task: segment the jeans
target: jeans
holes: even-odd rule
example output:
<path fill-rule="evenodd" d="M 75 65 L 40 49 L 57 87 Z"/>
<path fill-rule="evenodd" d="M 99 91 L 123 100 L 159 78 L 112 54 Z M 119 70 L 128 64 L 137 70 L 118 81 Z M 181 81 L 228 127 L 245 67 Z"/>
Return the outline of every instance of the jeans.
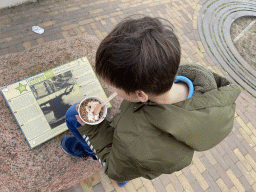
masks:
<path fill-rule="evenodd" d="M 66 124 L 68 128 L 71 132 L 73 135 L 83 147 L 86 152 L 95 160 L 97 160 L 94 156 L 95 153 L 93 152 L 92 151 L 83 138 L 77 129 L 77 128 L 81 126 L 81 125 L 77 120 L 75 116 L 76 115 L 78 115 L 78 112 L 76 110 L 76 105 L 80 103 L 75 103 L 67 110 L 65 118 Z M 129 181 L 119 182 L 120 187 L 124 187 Z"/>
<path fill-rule="evenodd" d="M 80 103 L 75 103 L 67 110 L 65 118 L 66 124 L 68 128 L 71 132 L 73 135 L 83 147 L 86 152 L 92 157 L 95 153 L 93 152 L 92 151 L 83 138 L 77 129 L 77 128 L 81 126 L 81 125 L 77 120 L 75 116 L 76 115 L 78 115 L 78 112 L 76 110 L 76 105 Z"/>

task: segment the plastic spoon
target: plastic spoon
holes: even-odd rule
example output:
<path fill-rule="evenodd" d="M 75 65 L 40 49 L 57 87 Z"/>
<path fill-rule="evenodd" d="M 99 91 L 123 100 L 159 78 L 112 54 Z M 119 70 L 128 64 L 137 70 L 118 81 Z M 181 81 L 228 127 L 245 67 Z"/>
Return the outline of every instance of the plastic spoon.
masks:
<path fill-rule="evenodd" d="M 102 107 L 105 105 L 114 98 L 117 94 L 117 92 L 114 92 L 112 95 L 100 104 L 97 104 L 95 108 L 94 109 L 93 113 L 94 115 L 98 115 Z"/>

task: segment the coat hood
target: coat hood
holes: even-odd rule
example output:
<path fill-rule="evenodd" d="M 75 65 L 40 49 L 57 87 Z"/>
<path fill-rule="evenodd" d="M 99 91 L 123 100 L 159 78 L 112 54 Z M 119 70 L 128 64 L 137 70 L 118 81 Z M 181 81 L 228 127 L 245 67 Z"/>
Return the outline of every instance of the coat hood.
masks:
<path fill-rule="evenodd" d="M 193 97 L 184 101 L 170 105 L 168 104 L 161 105 L 151 102 L 144 104 L 143 110 L 147 119 L 151 125 L 158 129 L 170 134 L 180 141 L 197 151 L 202 151 L 207 150 L 215 146 L 223 140 L 231 131 L 233 127 L 235 110 L 235 101 L 240 93 L 241 91 L 239 87 L 228 80 L 224 77 L 217 74 L 201 66 L 192 64 L 188 64 L 184 65 L 181 65 L 177 74 L 188 78 L 193 82 L 194 88 L 194 93 Z"/>

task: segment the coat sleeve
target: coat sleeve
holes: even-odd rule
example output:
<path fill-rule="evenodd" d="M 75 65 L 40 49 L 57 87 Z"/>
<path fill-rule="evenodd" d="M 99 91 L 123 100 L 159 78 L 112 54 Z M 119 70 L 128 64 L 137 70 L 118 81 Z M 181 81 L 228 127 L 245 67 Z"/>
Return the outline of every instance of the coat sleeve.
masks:
<path fill-rule="evenodd" d="M 87 124 L 83 126 L 78 128 L 78 130 L 85 140 L 87 144 L 88 144 L 92 151 L 96 153 L 96 157 L 101 164 L 105 167 L 105 174 L 110 178 L 119 182 L 130 180 L 138 177 L 142 176 L 139 164 L 129 153 L 126 146 L 114 135 L 114 129 L 110 125 L 108 121 L 104 120 L 103 122 L 97 125 L 87 125 Z"/>

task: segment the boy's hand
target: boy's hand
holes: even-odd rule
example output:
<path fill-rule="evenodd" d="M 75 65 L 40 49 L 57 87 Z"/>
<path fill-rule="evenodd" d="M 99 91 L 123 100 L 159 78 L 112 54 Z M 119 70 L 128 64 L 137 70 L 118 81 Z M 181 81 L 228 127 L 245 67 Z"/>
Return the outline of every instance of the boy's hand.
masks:
<path fill-rule="evenodd" d="M 75 115 L 77 120 L 82 126 L 86 124 L 81 120 L 82 119 L 78 116 L 80 115 Z M 76 110 L 78 113 L 79 104 L 77 104 L 76 106 Z"/>

